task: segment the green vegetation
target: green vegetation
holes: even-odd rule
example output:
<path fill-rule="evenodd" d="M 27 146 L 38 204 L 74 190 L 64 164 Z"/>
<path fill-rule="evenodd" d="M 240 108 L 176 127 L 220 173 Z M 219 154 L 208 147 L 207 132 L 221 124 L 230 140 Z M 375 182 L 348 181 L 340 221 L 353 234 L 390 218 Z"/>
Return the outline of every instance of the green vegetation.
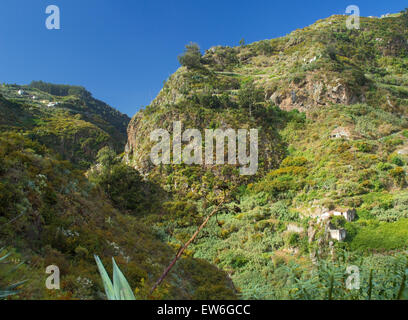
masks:
<path fill-rule="evenodd" d="M 254 84 L 253 79 L 249 81 L 244 83 L 238 93 L 238 101 L 240 106 L 249 110 L 250 115 L 252 115 L 252 109 L 256 107 L 257 104 L 263 102 L 264 100 L 264 94 L 263 90 L 255 87 Z"/>
<path fill-rule="evenodd" d="M 366 221 L 361 221 L 357 227 L 357 233 L 354 237 L 351 243 L 351 248 L 365 251 L 366 252 L 370 250 L 383 251 L 398 249 L 406 249 L 408 246 L 408 219 L 404 218 L 392 223 L 372 221 L 364 222 Z"/>
<path fill-rule="evenodd" d="M 408 140 L 407 104 L 408 100 L 406 68 L 408 64 L 407 29 L 403 27 L 405 14 L 380 19 L 362 18 L 360 31 L 347 30 L 344 16 L 333 16 L 281 38 L 248 44 L 241 42 L 239 47 L 212 47 L 200 58 L 200 67 L 181 68 L 170 77 L 152 104 L 134 116 L 129 126 L 129 142 L 125 160 L 174 198 L 165 202 L 164 211 L 142 217 L 144 222 L 154 226 L 171 246 L 178 248 L 191 236 L 212 207 L 214 199 L 226 196 L 228 200 L 224 209 L 209 223 L 189 249 L 193 257 L 205 260 L 228 272 L 241 297 L 251 299 L 399 299 L 399 289 L 404 286 L 407 228 L 406 180 Z M 170 128 L 173 120 L 180 120 L 185 128 L 259 128 L 259 169 L 255 177 L 240 177 L 235 167 L 170 165 L 158 167 L 152 166 L 148 157 L 151 144 L 143 138 L 155 128 Z M 316 216 L 326 211 L 356 209 L 356 219 L 350 222 L 339 216 L 330 219 L 331 228 L 346 230 L 347 239 L 341 243 L 330 238 L 323 223 L 318 223 Z M 347 264 L 360 266 L 362 286 L 360 291 L 347 290 L 345 286 Z"/>
<path fill-rule="evenodd" d="M 135 300 L 135 297 L 125 277 L 117 265 L 114 259 L 112 257 L 113 269 L 113 284 L 107 273 L 99 257 L 95 255 L 95 259 L 104 285 L 106 295 L 109 300 Z"/>
<path fill-rule="evenodd" d="M 341 229 L 345 226 L 346 222 L 345 218 L 342 216 L 336 216 L 332 217 L 330 222 L 331 226 L 335 229 Z"/>
<path fill-rule="evenodd" d="M 405 25 L 408 26 L 408 8 L 407 8 L 401 12 L 402 14 L 402 18 L 404 22 Z"/>
<path fill-rule="evenodd" d="M 74 95 L 79 96 L 83 98 L 90 98 L 91 94 L 82 87 L 79 86 L 61 85 L 54 84 L 48 83 L 41 81 L 32 81 L 29 85 L 30 88 L 35 88 L 41 91 L 46 92 L 52 95 L 57 96 L 67 96 Z"/>
<path fill-rule="evenodd" d="M 108 299 L 344 299 L 348 300 L 403 299 L 407 293 L 408 198 L 406 173 L 408 168 L 408 75 L 408 58 L 406 13 L 380 18 L 361 18 L 361 30 L 347 30 L 344 16 L 333 16 L 281 38 L 232 47 L 213 46 L 202 55 L 197 44 L 190 44 L 179 58 L 182 67 L 169 78 L 154 101 L 130 120 L 94 97 L 85 88 L 34 82 L 28 86 L 4 85 L 0 88 L 0 243 L 15 248 L 15 255 L 27 261 L 13 276 L 7 275 L 0 282 L 2 288 L 21 279 L 30 279 L 30 284 L 8 299 L 94 299 L 103 297 L 103 287 Z M 239 176 L 239 166 L 173 164 L 154 166 L 150 158 L 152 143 L 148 138 L 152 130 L 172 128 L 173 121 L 182 121 L 183 129 L 259 129 L 259 169 L 255 176 Z M 150 290 L 174 257 L 220 203 L 221 207 L 182 254 L 178 262 L 151 296 Z M 42 288 L 44 268 L 52 263 L 61 268 L 61 290 L 55 294 Z M 346 287 L 349 265 L 360 269 L 360 290 L 353 290 Z M 332 239 L 328 229 L 346 230 L 345 241 Z M 334 212 L 353 212 L 357 217 L 348 220 Z M 317 218 L 328 211 L 334 214 L 327 220 Z M 112 283 L 103 265 L 114 275 Z M 111 270 L 109 260 L 115 259 Z"/>
<path fill-rule="evenodd" d="M 5 85 L 0 87 L 0 132 L 9 131 L 23 132 L 28 137 L 36 140 L 57 152 L 65 159 L 70 161 L 82 169 L 88 168 L 95 160 L 98 150 L 105 146 L 109 146 L 117 152 L 122 152 L 126 141 L 126 128 L 129 121 L 127 116 L 108 106 L 104 103 L 93 98 L 84 88 L 50 84 L 42 82 L 34 82 L 28 86 Z M 24 91 L 22 95 L 17 94 L 19 90 Z"/>
<path fill-rule="evenodd" d="M 6 285 L 3 283 L 4 279 L 4 277 L 10 273 L 11 272 L 15 271 L 22 264 L 18 264 L 12 268 L 7 269 L 3 267 L 0 268 L 0 272 L 1 276 L 0 281 L 0 299 L 5 298 L 9 296 L 18 294 L 20 292 L 14 289 L 19 288 L 19 287 L 27 281 L 24 280 L 11 285 Z M 4 265 L 8 265 L 6 260 L 11 254 L 11 252 L 9 252 L 0 257 L 0 264 Z M 4 252 L 4 248 L 0 248 L 0 253 Z"/>
<path fill-rule="evenodd" d="M 18 294 L 8 297 L 12 299 L 96 299 L 100 297 L 102 286 L 92 254 L 100 255 L 102 261 L 113 256 L 119 263 L 138 299 L 154 298 L 159 299 L 173 298 L 188 299 L 208 288 L 208 292 L 215 297 L 226 298 L 234 298 L 235 294 L 224 273 L 204 261 L 199 261 L 190 257 L 183 257 L 181 262 L 152 298 L 148 294 L 149 290 L 175 252 L 173 248 L 160 239 L 160 233 L 133 216 L 114 208 L 108 196 L 100 186 L 89 181 L 82 170 L 78 170 L 69 162 L 60 160 L 57 155 L 39 143 L 16 133 L 1 133 L 0 138 L 0 233 L 1 242 L 15 248 L 17 256 L 29 259 L 30 263 L 19 268 L 18 272 L 10 273 L 1 279 L 0 285 L 17 282 L 15 277 L 30 279 L 30 286 L 25 286 Z M 61 290 L 53 291 L 46 289 L 44 285 L 44 272 L 46 267 L 53 264 L 59 267 L 61 274 Z M 196 276 L 199 280 L 186 286 L 179 285 Z M 208 276 L 202 277 L 202 272 Z"/>
<path fill-rule="evenodd" d="M 148 181 L 144 181 L 139 172 L 123 163 L 116 155 L 112 149 L 105 147 L 98 152 L 96 166 L 90 170 L 88 177 L 90 181 L 94 183 L 101 188 L 116 207 L 121 210 L 130 212 L 133 214 L 141 214 L 145 211 L 149 211 L 160 208 L 160 197 L 166 197 L 166 194 L 159 187 Z"/>
<path fill-rule="evenodd" d="M 180 64 L 187 67 L 188 68 L 199 68 L 201 65 L 201 56 L 200 47 L 195 43 L 191 43 L 187 45 L 186 45 L 184 53 L 178 57 Z"/>

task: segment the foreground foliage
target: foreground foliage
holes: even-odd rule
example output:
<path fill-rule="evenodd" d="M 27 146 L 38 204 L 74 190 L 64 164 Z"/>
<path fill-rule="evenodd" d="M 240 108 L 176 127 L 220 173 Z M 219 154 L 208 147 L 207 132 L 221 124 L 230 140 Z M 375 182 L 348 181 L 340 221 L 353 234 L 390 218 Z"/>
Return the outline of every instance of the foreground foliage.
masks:
<path fill-rule="evenodd" d="M 116 264 L 115 260 L 112 257 L 113 269 L 113 283 L 111 280 L 98 256 L 94 256 L 104 285 L 106 295 L 109 300 L 135 300 L 135 297 L 125 277 Z"/>

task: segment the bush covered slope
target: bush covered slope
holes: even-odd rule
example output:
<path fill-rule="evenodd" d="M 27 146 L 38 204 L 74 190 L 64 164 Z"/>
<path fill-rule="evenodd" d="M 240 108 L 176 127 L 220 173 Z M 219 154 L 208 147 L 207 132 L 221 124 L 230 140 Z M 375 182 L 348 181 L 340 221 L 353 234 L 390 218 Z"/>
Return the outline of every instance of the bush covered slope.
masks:
<path fill-rule="evenodd" d="M 12 299 L 104 299 L 102 286 L 93 255 L 98 254 L 106 264 L 114 256 L 127 278 L 137 298 L 196 299 L 235 299 L 235 289 L 225 273 L 203 260 L 184 257 L 159 289 L 152 296 L 148 293 L 175 253 L 175 249 L 167 244 L 158 231 L 141 223 L 140 216 L 163 210 L 159 196 L 167 197 L 166 192 L 141 178 L 138 172 L 116 160 L 116 153 L 123 152 L 129 118 L 104 103 L 92 98 L 90 93 L 79 87 L 55 85 L 41 82 L 34 82 L 28 86 L 3 85 L 0 90 L 0 245 L 6 247 L 12 254 L 8 264 L 0 269 L 1 276 L 0 288 L 23 278 L 28 280 L 17 295 L 8 296 Z M 53 291 L 45 288 L 45 279 L 49 276 L 44 272 L 49 264 L 58 266 L 61 273 L 61 290 Z M 7 271 L 20 262 L 25 262 L 16 272 L 11 273 Z"/>
<path fill-rule="evenodd" d="M 153 103 L 135 115 L 129 124 L 125 160 L 175 196 L 164 205 L 171 210 L 169 215 L 144 217 L 149 224 L 153 223 L 167 235 L 175 245 L 187 241 L 199 223 L 196 219 L 205 215 L 209 196 L 220 197 L 227 190 L 229 202 L 222 212 L 212 221 L 191 248 L 193 256 L 204 259 L 227 271 L 244 298 L 357 299 L 398 299 L 406 266 L 406 250 L 408 246 L 406 172 L 408 160 L 408 42 L 407 13 L 381 18 L 361 18 L 361 30 L 347 30 L 344 16 L 333 16 L 281 38 L 235 47 L 212 47 L 202 57 L 194 44 L 189 45 L 179 61 L 184 65 L 169 78 Z M 172 122 L 181 120 L 185 129 L 228 128 L 258 128 L 260 136 L 260 169 L 255 177 L 241 177 L 235 167 L 221 166 L 153 165 L 149 158 L 152 145 L 147 138 L 152 130 L 162 128 L 172 133 Z M 317 222 L 317 217 L 328 210 L 344 210 L 356 208 L 358 217 L 352 222 L 338 222 L 348 235 L 343 243 L 328 238 L 327 225 Z M 347 291 L 345 287 L 347 265 L 360 265 L 363 285 L 359 292 Z"/>
<path fill-rule="evenodd" d="M 144 225 L 140 220 L 124 211 L 120 212 L 111 201 L 110 193 L 105 194 L 103 184 L 89 182 L 81 170 L 77 170 L 70 162 L 58 160 L 56 156 L 42 145 L 16 133 L 1 133 L 0 138 L 0 236 L 2 244 L 15 250 L 12 261 L 25 261 L 23 267 L 16 275 L 2 274 L 1 282 L 12 283 L 15 277 L 22 277 L 28 281 L 17 296 L 11 297 L 22 299 L 103 299 L 102 284 L 92 255 L 96 254 L 102 257 L 105 263 L 114 257 L 127 277 L 138 298 L 152 298 L 148 292 L 174 254 L 174 249 L 161 240 L 154 230 Z M 235 298 L 234 289 L 224 273 L 204 261 L 185 257 L 159 290 L 155 292 L 154 298 L 181 299 L 212 299 Z M 61 290 L 54 291 L 45 289 L 46 269 L 50 265 L 57 265 L 61 273 Z M 123 166 L 123 170 L 131 174 L 132 191 L 136 193 L 147 192 L 142 181 L 136 172 L 132 173 L 130 168 Z M 143 214 L 149 213 L 148 208 L 143 208 Z"/>

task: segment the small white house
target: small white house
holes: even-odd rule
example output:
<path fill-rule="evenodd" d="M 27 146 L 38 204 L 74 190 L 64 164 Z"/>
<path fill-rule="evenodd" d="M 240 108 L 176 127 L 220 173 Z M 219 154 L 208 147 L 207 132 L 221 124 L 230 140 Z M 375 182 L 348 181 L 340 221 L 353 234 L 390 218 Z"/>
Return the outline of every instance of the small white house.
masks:
<path fill-rule="evenodd" d="M 47 107 L 54 107 L 59 104 L 57 103 L 59 102 L 51 102 L 49 103 L 48 103 Z"/>
<path fill-rule="evenodd" d="M 346 236 L 346 230 L 344 229 L 329 229 L 329 232 L 330 238 L 338 241 L 342 241 L 345 240 Z"/>
<path fill-rule="evenodd" d="M 350 222 L 354 220 L 356 216 L 356 209 L 348 209 L 348 210 L 342 213 L 342 214 L 347 221 Z"/>
<path fill-rule="evenodd" d="M 348 222 L 352 222 L 355 219 L 356 215 L 356 210 L 354 209 L 348 209 L 345 211 L 334 211 L 336 210 L 325 212 L 321 215 L 318 217 L 318 221 L 325 221 L 329 219 L 333 216 L 343 216 Z"/>
<path fill-rule="evenodd" d="M 18 89 L 18 93 L 20 96 L 25 94 L 25 92 L 24 91 L 20 89 L 19 91 Z"/>

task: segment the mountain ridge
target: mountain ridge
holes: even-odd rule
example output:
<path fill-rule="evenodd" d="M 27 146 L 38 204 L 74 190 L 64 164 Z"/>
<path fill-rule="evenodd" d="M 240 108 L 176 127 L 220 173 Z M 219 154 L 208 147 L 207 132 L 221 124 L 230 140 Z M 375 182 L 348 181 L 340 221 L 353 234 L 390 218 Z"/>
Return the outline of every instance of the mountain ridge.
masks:
<path fill-rule="evenodd" d="M 90 93 L 81 87 L 49 84 L 41 82 L 32 82 L 29 86 L 7 85 L 0 86 L 1 102 L 0 110 L 2 117 L 0 121 L 3 130 L 21 130 L 56 150 L 65 158 L 83 167 L 90 166 L 94 160 L 99 149 L 108 145 L 118 152 L 122 152 L 126 138 L 126 128 L 129 121 L 128 117 L 99 100 L 94 99 Z M 14 119 L 7 119 L 12 115 Z"/>

